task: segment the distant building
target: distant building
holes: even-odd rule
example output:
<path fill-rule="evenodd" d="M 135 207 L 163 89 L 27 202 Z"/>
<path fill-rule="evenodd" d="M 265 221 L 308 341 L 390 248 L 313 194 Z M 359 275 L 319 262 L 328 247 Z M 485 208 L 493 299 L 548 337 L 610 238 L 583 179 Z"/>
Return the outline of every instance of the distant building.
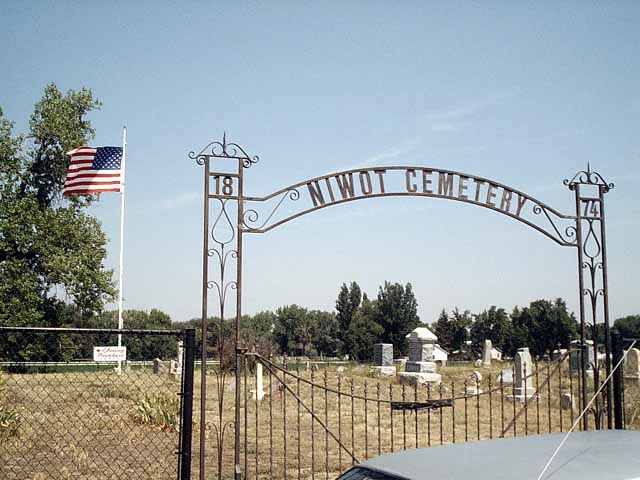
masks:
<path fill-rule="evenodd" d="M 503 354 L 501 350 L 495 347 L 492 347 L 491 352 L 491 359 L 501 361 L 503 358 Z"/>

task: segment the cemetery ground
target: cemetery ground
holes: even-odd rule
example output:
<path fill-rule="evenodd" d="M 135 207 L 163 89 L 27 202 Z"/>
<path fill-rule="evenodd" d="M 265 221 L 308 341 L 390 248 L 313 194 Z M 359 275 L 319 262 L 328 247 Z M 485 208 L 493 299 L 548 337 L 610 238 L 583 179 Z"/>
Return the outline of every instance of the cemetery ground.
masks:
<path fill-rule="evenodd" d="M 243 374 L 241 396 L 247 396 L 247 409 L 241 416 L 241 463 L 246 466 L 247 478 L 333 478 L 353 464 L 349 451 L 360 461 L 382 453 L 443 444 L 506 436 L 566 431 L 577 416 L 577 408 L 564 410 L 560 407 L 560 394 L 572 390 L 577 398 L 578 377 L 569 373 L 567 360 L 547 382 L 547 371 L 553 371 L 552 364 L 541 363 L 532 380 L 539 393 L 526 405 L 508 400 L 513 385 L 497 381 L 502 368 L 511 369 L 511 363 L 494 362 L 490 368 L 475 367 L 472 363 L 461 363 L 439 368 L 444 380 L 440 386 L 418 387 L 400 385 L 394 378 L 372 378 L 366 365 L 320 365 L 317 369 L 291 364 L 286 388 L 265 368 L 264 379 L 265 397 L 258 403 L 251 398 L 255 385 L 255 376 L 248 371 L 246 393 Z M 135 370 L 119 376 L 111 371 L 63 373 L 5 373 L 0 400 L 2 412 L 13 411 L 17 416 L 14 422 L 0 422 L 0 451 L 1 477 L 9 479 L 80 478 L 126 478 L 141 478 L 164 479 L 175 478 L 177 441 L 177 423 L 179 381 L 169 374 L 155 375 L 146 370 Z M 219 409 L 218 377 L 212 372 L 207 377 L 207 471 L 216 476 L 218 467 Z M 626 420 L 629 428 L 640 428 L 640 389 L 637 382 L 627 380 L 625 387 Z M 453 407 L 431 410 L 391 410 L 389 401 L 419 401 L 456 398 Z M 233 478 L 233 424 L 224 428 L 222 464 L 223 478 Z M 197 370 L 194 395 L 193 474 L 197 479 L 200 375 Z M 233 421 L 235 378 L 230 374 L 224 379 L 223 423 Z M 465 387 L 480 387 L 482 395 L 465 395 Z M 471 376 L 478 370 L 483 378 L 478 381 Z M 316 415 L 314 422 L 304 405 Z M 327 424 L 335 439 L 320 423 Z M 297 402 L 294 393 L 304 404 Z"/>

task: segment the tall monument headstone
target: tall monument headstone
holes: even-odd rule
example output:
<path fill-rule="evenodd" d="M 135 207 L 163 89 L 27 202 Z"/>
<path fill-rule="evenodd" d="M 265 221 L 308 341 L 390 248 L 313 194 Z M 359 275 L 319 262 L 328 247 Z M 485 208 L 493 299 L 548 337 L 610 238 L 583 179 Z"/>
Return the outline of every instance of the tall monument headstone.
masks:
<path fill-rule="evenodd" d="M 418 327 L 411 332 L 407 337 L 409 349 L 409 358 L 405 365 L 405 372 L 400 374 L 400 381 L 406 383 L 412 384 L 441 383 L 441 375 L 437 373 L 437 364 L 435 363 L 434 352 L 435 345 L 437 338 L 428 328 L 422 327 Z"/>
<path fill-rule="evenodd" d="M 489 339 L 485 339 L 483 348 L 482 361 L 482 366 L 485 367 L 490 367 L 491 365 L 492 345 L 492 341 Z"/>
<path fill-rule="evenodd" d="M 524 401 L 535 395 L 535 390 L 533 387 L 532 374 L 534 367 L 532 359 L 528 347 L 518 349 L 514 359 L 515 367 L 515 374 L 513 395 L 511 397 L 513 400 Z"/>
<path fill-rule="evenodd" d="M 408 335 L 409 353 L 409 359 L 405 366 L 405 372 L 426 373 L 435 373 L 437 368 L 434 356 L 434 348 L 437 338 L 428 328 L 420 327 L 414 330 Z"/>
<path fill-rule="evenodd" d="M 256 362 L 255 369 L 256 383 L 256 387 L 253 393 L 253 398 L 257 401 L 261 401 L 265 394 L 264 390 L 263 381 L 263 366 L 261 362 Z"/>

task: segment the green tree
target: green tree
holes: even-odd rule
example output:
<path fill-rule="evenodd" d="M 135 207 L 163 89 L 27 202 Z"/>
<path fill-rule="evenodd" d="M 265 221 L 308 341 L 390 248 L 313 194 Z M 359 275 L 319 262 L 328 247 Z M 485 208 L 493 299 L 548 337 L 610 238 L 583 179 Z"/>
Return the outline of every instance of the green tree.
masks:
<path fill-rule="evenodd" d="M 362 298 L 362 293 L 358 284 L 354 280 L 348 287 L 346 283 L 342 284 L 336 303 L 336 318 L 338 323 L 340 344 L 338 349 L 344 354 L 348 354 L 353 347 L 348 342 L 350 326 L 354 316 L 360 306 Z"/>
<path fill-rule="evenodd" d="M 313 327 L 314 334 L 312 342 L 318 354 L 329 356 L 336 356 L 340 344 L 339 339 L 339 328 L 335 313 L 317 310 L 308 311 L 309 320 Z"/>
<path fill-rule="evenodd" d="M 315 330 L 312 319 L 306 308 L 294 304 L 281 307 L 276 310 L 276 320 L 273 332 L 274 339 L 279 346 L 282 352 L 288 354 L 306 354 L 314 339 Z"/>
<path fill-rule="evenodd" d="M 438 338 L 438 343 L 446 350 L 450 352 L 467 350 L 466 343 L 469 338 L 469 328 L 472 323 L 470 312 L 466 310 L 462 312 L 456 307 L 449 315 L 444 308 L 438 319 L 433 325 L 433 332 Z"/>
<path fill-rule="evenodd" d="M 452 346 L 454 350 L 467 350 L 466 343 L 470 338 L 469 331 L 472 324 L 472 318 L 470 312 L 466 310 L 462 312 L 456 307 L 451 314 L 451 318 L 453 330 Z"/>
<path fill-rule="evenodd" d="M 379 290 L 376 305 L 376 322 L 384 329 L 380 340 L 386 343 L 392 343 L 398 354 L 402 355 L 406 354 L 408 345 L 405 336 L 421 324 L 417 312 L 417 303 L 410 283 L 407 283 L 405 287 L 398 283 L 385 282 L 383 287 L 382 285 Z"/>
<path fill-rule="evenodd" d="M 558 347 L 569 348 L 571 340 L 577 337 L 578 325 L 574 315 L 568 312 L 565 301 L 559 298 L 552 302 L 547 300 L 539 300 L 532 302 L 529 306 L 522 309 L 515 308 L 511 316 L 513 327 L 513 335 L 510 343 L 511 349 L 510 354 L 514 354 L 517 348 L 528 347 L 534 356 L 541 357 L 546 353 L 550 355 Z"/>
<path fill-rule="evenodd" d="M 454 332 L 453 325 L 444 307 L 437 320 L 432 325 L 432 330 L 438 338 L 438 343 L 441 347 L 450 352 L 454 352 L 453 344 Z"/>
<path fill-rule="evenodd" d="M 365 293 L 362 299 L 361 305 L 355 313 L 351 322 L 347 336 L 350 347 L 349 356 L 357 361 L 370 361 L 373 356 L 373 344 L 379 342 L 384 332 L 382 326 L 376 321 L 376 303 L 369 300 Z"/>
<path fill-rule="evenodd" d="M 97 196 L 74 196 L 63 199 L 61 195 L 69 159 L 64 152 L 87 143 L 94 136 L 94 131 L 86 117 L 88 113 L 99 107 L 90 90 L 70 91 L 65 95 L 51 83 L 45 89 L 42 99 L 37 102 L 30 120 L 29 134 L 25 136 L 12 134 L 13 124 L 5 119 L 0 109 L 0 325 L 61 326 L 69 322 L 67 305 L 72 304 L 81 315 L 88 317 L 100 311 L 105 301 L 111 299 L 115 293 L 111 280 L 112 272 L 104 268 L 106 238 L 98 221 L 83 211 Z M 37 358 L 37 352 L 32 352 L 31 358 Z"/>
<path fill-rule="evenodd" d="M 252 316 L 244 315 L 241 320 L 241 329 L 246 338 L 263 338 L 271 336 L 276 322 L 276 314 L 271 311 L 268 310 L 259 312 Z"/>
<path fill-rule="evenodd" d="M 491 340 L 493 346 L 504 352 L 508 344 L 512 331 L 510 318 L 506 311 L 502 308 L 498 308 L 492 305 L 489 310 L 485 310 L 476 316 L 471 328 L 470 333 L 474 351 L 477 353 L 481 352 L 486 339 Z"/>
<path fill-rule="evenodd" d="M 640 315 L 631 315 L 614 320 L 614 326 L 624 337 L 629 338 L 640 338 Z"/>

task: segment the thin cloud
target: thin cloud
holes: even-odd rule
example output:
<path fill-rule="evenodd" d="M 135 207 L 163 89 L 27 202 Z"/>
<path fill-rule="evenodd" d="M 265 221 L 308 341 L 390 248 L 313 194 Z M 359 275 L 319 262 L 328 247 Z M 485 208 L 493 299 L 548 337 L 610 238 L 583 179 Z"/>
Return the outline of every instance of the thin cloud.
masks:
<path fill-rule="evenodd" d="M 434 132 L 450 132 L 459 130 L 467 124 L 469 120 L 494 106 L 498 105 L 506 99 L 512 97 L 514 93 L 508 93 L 491 96 L 487 98 L 453 106 L 447 107 L 441 110 L 432 111 L 424 114 L 424 118 L 430 126 L 430 129 Z"/>
<path fill-rule="evenodd" d="M 405 155 L 412 151 L 417 146 L 420 144 L 420 138 L 415 137 L 401 144 L 395 145 L 387 150 L 371 156 L 356 164 L 348 168 L 349 169 L 363 168 L 367 167 L 376 166 L 389 161 L 396 159 Z"/>

